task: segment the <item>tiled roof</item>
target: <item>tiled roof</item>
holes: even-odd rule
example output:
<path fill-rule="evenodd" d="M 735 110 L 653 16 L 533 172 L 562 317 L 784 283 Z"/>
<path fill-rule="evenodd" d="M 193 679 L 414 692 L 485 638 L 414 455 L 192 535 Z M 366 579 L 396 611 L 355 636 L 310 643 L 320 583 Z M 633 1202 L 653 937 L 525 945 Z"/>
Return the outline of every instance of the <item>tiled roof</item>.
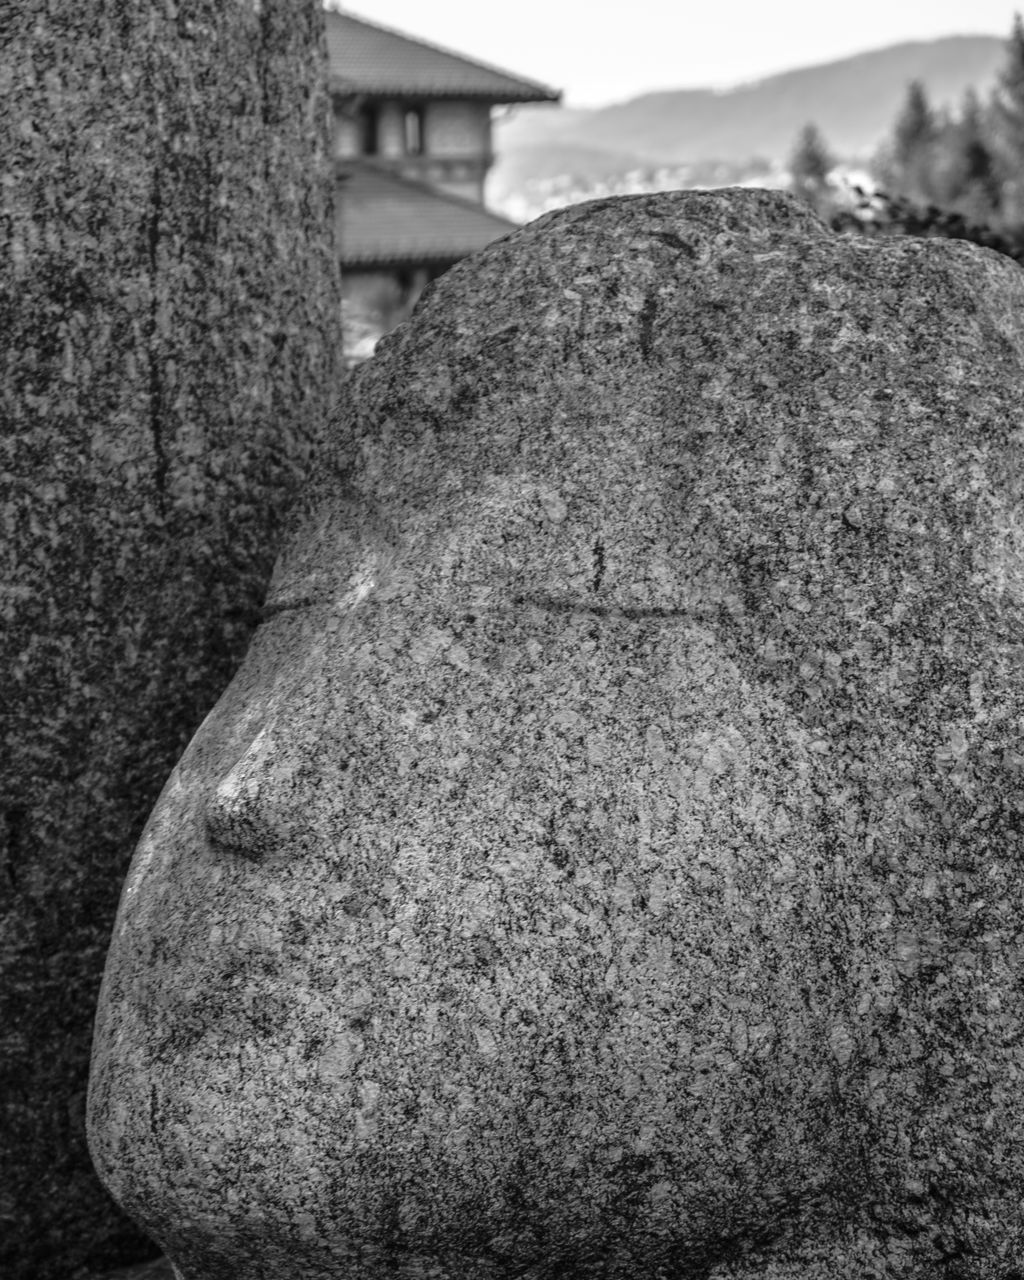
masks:
<path fill-rule="evenodd" d="M 560 100 L 560 92 L 468 58 L 346 13 L 325 11 L 330 86 L 333 90 L 388 95 L 442 96 L 484 99 L 496 103 L 516 103 Z"/>
<path fill-rule="evenodd" d="M 453 261 L 471 254 L 518 227 L 513 223 L 490 212 L 474 202 L 450 195 L 363 162 L 349 161 L 344 164 L 348 176 L 341 182 L 337 203 L 337 227 L 342 267 L 398 263 L 416 263 Z"/>

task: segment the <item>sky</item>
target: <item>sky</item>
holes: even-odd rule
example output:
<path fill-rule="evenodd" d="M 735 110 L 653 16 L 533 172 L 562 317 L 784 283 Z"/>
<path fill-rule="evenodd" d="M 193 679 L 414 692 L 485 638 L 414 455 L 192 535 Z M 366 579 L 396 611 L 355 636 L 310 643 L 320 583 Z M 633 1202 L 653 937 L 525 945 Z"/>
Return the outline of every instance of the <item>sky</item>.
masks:
<path fill-rule="evenodd" d="M 932 39 L 953 34 L 986 34 L 1008 38 L 1016 9 L 1024 12 L 1024 0 L 854 0 L 658 0 L 520 0 L 498 4 L 478 0 L 327 0 L 326 7 L 338 8 L 562 90 L 564 106 L 596 107 L 661 89 L 724 88 L 791 69 L 826 62 L 903 41 Z"/>

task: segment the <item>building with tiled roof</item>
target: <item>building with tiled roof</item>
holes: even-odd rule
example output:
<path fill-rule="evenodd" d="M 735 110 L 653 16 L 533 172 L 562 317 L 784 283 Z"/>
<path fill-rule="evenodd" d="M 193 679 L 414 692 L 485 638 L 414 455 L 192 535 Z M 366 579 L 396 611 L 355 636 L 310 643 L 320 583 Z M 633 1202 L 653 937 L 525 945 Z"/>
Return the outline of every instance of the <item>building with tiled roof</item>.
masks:
<path fill-rule="evenodd" d="M 384 332 L 406 317 L 426 283 L 464 257 L 514 229 L 516 225 L 484 208 L 484 183 L 493 159 L 490 110 L 497 105 L 561 100 L 556 90 L 341 11 L 325 12 L 330 86 L 334 112 L 334 152 L 339 179 L 338 232 L 347 313 L 358 313 L 361 329 Z M 370 314 L 377 314 L 380 324 L 369 323 Z"/>
<path fill-rule="evenodd" d="M 515 103 L 560 100 L 560 93 L 545 86 L 377 24 L 372 24 L 348 12 L 330 11 L 325 14 L 329 65 L 329 88 L 336 93 L 362 92 L 378 97 L 401 97 L 410 93 L 426 98 L 480 99 L 492 103 Z"/>
<path fill-rule="evenodd" d="M 382 265 L 448 264 L 482 248 L 517 226 L 471 199 L 441 191 L 355 159 L 347 164 L 337 207 L 337 241 L 343 248 L 345 269 Z"/>

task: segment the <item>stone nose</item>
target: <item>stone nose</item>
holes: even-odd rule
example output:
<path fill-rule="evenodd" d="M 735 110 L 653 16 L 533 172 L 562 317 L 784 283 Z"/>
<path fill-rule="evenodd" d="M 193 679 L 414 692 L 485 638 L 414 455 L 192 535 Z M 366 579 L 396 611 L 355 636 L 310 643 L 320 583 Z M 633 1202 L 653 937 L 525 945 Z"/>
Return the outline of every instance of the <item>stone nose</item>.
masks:
<path fill-rule="evenodd" d="M 206 836 L 213 848 L 255 861 L 262 861 L 297 847 L 303 843 L 301 762 L 277 725 L 271 724 L 260 731 L 242 756 L 220 780 L 206 802 L 205 813 Z"/>

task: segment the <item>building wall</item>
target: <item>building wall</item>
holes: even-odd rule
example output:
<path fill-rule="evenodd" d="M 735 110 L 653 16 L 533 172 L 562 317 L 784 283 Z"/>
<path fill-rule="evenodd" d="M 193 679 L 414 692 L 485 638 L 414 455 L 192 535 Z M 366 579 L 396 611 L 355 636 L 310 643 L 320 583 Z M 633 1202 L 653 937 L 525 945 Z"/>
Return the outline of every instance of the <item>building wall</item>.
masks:
<path fill-rule="evenodd" d="M 413 104 L 394 100 L 380 103 L 377 108 L 377 159 L 386 162 L 403 176 L 432 185 L 442 191 L 482 204 L 484 199 L 484 182 L 491 160 L 491 120 L 489 104 L 463 100 L 428 101 L 422 106 L 423 154 L 413 155 L 406 154 L 404 114 Z M 342 101 L 336 98 L 334 106 L 334 155 L 341 159 L 358 156 L 363 153 L 362 125 L 358 119 L 342 110 Z"/>
<path fill-rule="evenodd" d="M 405 176 L 425 182 L 440 191 L 483 204 L 485 169 L 477 160 L 455 161 L 434 159 L 431 163 L 414 167 L 410 166 L 401 170 Z"/>
<path fill-rule="evenodd" d="M 468 100 L 431 100 L 418 104 L 412 101 L 388 100 L 371 103 L 376 111 L 376 161 L 395 173 L 464 199 L 483 205 L 485 177 L 491 162 L 491 105 Z M 376 339 L 407 318 L 426 283 L 445 268 L 435 267 L 345 268 L 342 281 L 346 358 L 359 359 L 371 354 Z M 334 98 L 334 154 L 339 160 L 363 155 L 363 124 L 352 111 L 352 101 Z M 422 154 L 406 153 L 405 111 L 418 106 L 422 112 Z"/>
<path fill-rule="evenodd" d="M 471 101 L 443 100 L 425 104 L 425 153 L 436 161 L 426 179 L 441 190 L 483 204 L 484 180 L 491 161 L 491 118 L 489 104 Z"/>
<path fill-rule="evenodd" d="M 442 100 L 427 102 L 425 112 L 425 148 L 428 154 L 447 157 L 489 157 L 491 150 L 491 126 L 489 104 L 471 101 Z"/>
<path fill-rule="evenodd" d="M 404 103 L 390 100 L 369 104 L 376 116 L 376 151 L 372 153 L 379 159 L 396 160 L 405 156 Z M 361 156 L 365 152 L 364 123 L 353 109 L 352 101 L 335 97 L 333 105 L 333 154 L 340 159 Z"/>
<path fill-rule="evenodd" d="M 378 156 L 387 159 L 396 159 L 405 155 L 404 132 L 404 104 L 394 101 L 385 101 L 379 104 L 377 123 L 377 132 Z"/>
<path fill-rule="evenodd" d="M 346 362 L 351 363 L 370 356 L 378 339 L 408 318 L 427 283 L 441 274 L 452 264 L 440 263 L 430 265 L 348 268 L 343 272 L 342 285 L 343 343 Z"/>
<path fill-rule="evenodd" d="M 362 146 L 360 123 L 357 119 L 342 112 L 340 101 L 335 98 L 333 120 L 334 131 L 332 151 L 336 158 L 346 158 L 358 156 Z"/>

